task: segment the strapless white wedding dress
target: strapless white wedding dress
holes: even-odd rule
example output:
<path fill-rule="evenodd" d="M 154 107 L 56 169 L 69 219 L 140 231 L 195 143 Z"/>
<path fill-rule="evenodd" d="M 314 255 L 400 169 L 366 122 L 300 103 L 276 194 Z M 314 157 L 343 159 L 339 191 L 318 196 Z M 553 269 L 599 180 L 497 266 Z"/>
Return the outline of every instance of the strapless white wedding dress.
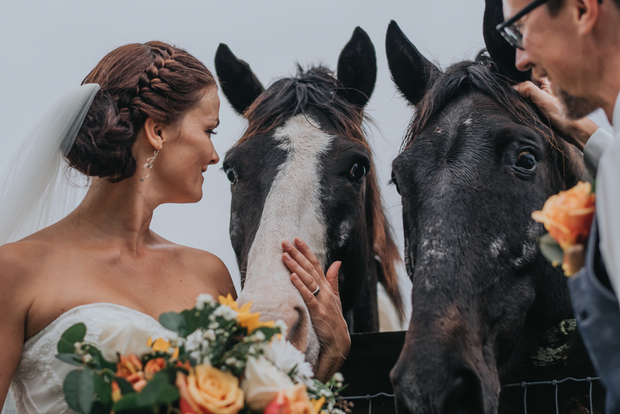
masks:
<path fill-rule="evenodd" d="M 65 330 L 77 323 L 85 323 L 87 328 L 85 340 L 95 343 L 106 326 L 113 323 L 130 321 L 135 323 L 145 330 L 152 332 L 154 338 L 161 337 L 168 339 L 171 333 L 152 317 L 135 310 L 119 305 L 107 303 L 95 303 L 76 307 L 64 313 L 43 329 L 25 342 L 19 364 L 11 383 L 11 392 L 18 414 L 29 413 L 36 414 L 51 413 L 55 414 L 68 413 L 76 413 L 70 409 L 65 401 L 62 387 L 65 375 L 77 367 L 61 361 L 56 358 L 58 341 Z M 3 414 L 12 412 L 6 405 Z"/>

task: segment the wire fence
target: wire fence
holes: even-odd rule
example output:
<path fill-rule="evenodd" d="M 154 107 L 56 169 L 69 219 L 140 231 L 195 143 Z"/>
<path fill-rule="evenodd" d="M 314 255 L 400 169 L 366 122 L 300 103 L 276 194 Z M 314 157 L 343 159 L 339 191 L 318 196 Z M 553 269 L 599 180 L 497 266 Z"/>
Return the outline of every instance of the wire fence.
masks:
<path fill-rule="evenodd" d="M 502 388 L 511 388 L 520 387 L 524 389 L 523 404 L 524 410 L 524 414 L 527 414 L 527 390 L 529 386 L 550 385 L 555 386 L 555 402 L 556 414 L 559 414 L 558 391 L 559 385 L 568 382 L 589 382 L 589 404 L 590 414 L 594 414 L 593 407 L 593 382 L 600 380 L 600 377 L 593 377 L 579 378 L 567 377 L 560 380 L 542 381 L 528 382 L 514 383 L 503 385 Z M 381 392 L 373 395 L 357 396 L 347 396 L 343 398 L 348 401 L 361 400 L 367 400 L 369 405 L 368 408 L 368 414 L 372 414 L 372 400 L 382 397 L 393 398 L 394 394 Z"/>

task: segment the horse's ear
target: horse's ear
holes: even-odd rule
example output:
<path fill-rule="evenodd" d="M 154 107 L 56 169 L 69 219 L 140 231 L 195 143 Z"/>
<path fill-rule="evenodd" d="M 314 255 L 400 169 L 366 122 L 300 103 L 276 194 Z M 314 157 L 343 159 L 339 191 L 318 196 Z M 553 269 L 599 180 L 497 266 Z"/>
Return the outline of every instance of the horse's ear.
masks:
<path fill-rule="evenodd" d="M 234 55 L 226 44 L 221 43 L 218 48 L 215 57 L 215 66 L 217 75 L 223 92 L 233 107 L 239 114 L 243 115 L 244 111 L 249 107 L 264 90 L 263 86 L 252 71 L 249 65 L 244 61 L 239 59 Z"/>
<path fill-rule="evenodd" d="M 356 27 L 351 38 L 342 51 L 339 57 L 337 69 L 337 77 L 343 87 L 338 89 L 337 93 L 348 101 L 360 107 L 364 107 L 368 101 L 374 89 L 377 75 L 377 66 L 375 49 L 369 37 L 365 31 L 359 27 Z"/>
<path fill-rule="evenodd" d="M 496 67 L 497 71 L 517 83 L 531 79 L 531 70 L 523 72 L 516 68 L 516 49 L 508 43 L 496 29 L 496 26 L 504 21 L 502 4 L 502 0 L 485 0 L 486 3 L 483 22 L 483 34 L 487 50 Z"/>
<path fill-rule="evenodd" d="M 389 67 L 393 81 L 402 94 L 412 105 L 416 105 L 423 97 L 431 83 L 434 76 L 441 71 L 420 53 L 418 49 L 409 41 L 395 21 L 391 21 L 388 27 L 386 38 L 386 51 Z"/>

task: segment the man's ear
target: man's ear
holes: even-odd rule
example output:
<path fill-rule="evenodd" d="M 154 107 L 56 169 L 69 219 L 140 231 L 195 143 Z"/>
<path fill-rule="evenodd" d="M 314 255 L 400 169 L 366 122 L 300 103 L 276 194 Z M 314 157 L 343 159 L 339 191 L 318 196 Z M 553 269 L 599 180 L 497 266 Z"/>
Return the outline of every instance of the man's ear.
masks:
<path fill-rule="evenodd" d="M 154 149 L 158 151 L 162 149 L 164 140 L 163 135 L 163 125 L 152 118 L 148 117 L 144 123 L 144 127 L 145 135 L 148 141 Z"/>
<path fill-rule="evenodd" d="M 601 15 L 601 8 L 611 4 L 611 2 L 606 2 L 605 6 L 597 0 L 570 0 L 569 5 L 574 7 L 574 13 L 573 13 L 578 29 L 578 33 L 581 35 L 586 35 L 592 32 Z M 615 3 L 611 5 L 615 8 Z"/>

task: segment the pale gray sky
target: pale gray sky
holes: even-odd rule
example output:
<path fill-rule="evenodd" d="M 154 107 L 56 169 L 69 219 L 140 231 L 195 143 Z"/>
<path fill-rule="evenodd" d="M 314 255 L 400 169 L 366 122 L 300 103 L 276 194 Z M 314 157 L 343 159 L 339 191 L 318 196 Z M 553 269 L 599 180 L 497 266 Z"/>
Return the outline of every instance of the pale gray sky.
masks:
<path fill-rule="evenodd" d="M 340 51 L 358 25 L 368 32 L 376 48 L 378 63 L 378 81 L 367 110 L 379 128 L 371 127 L 371 139 L 386 207 L 402 251 L 403 242 L 400 199 L 394 188 L 388 186 L 392 161 L 397 154 L 412 111 L 396 91 L 390 79 L 384 49 L 385 34 L 389 21 L 394 19 L 417 47 L 431 59 L 443 66 L 475 55 L 483 47 L 482 30 L 483 0 L 403 0 L 397 1 L 339 0 L 303 2 L 287 0 L 198 0 L 190 1 L 130 0 L 105 0 L 14 1 L 2 0 L 0 18 L 0 37 L 3 46 L 0 55 L 0 171 L 4 168 L 22 137 L 63 93 L 76 86 L 104 55 L 116 47 L 127 43 L 163 40 L 185 48 L 212 69 L 215 50 L 220 42 L 227 43 L 237 56 L 249 62 L 263 84 L 294 73 L 296 64 L 323 63 L 334 69 Z M 211 251 L 224 260 L 234 278 L 238 280 L 238 270 L 228 235 L 230 196 L 229 184 L 219 164 L 206 173 L 203 201 L 192 205 L 166 205 L 156 209 L 153 228 L 163 236 L 175 242 Z M 245 126 L 222 96 L 221 123 L 214 143 L 221 156 L 240 136 Z"/>

